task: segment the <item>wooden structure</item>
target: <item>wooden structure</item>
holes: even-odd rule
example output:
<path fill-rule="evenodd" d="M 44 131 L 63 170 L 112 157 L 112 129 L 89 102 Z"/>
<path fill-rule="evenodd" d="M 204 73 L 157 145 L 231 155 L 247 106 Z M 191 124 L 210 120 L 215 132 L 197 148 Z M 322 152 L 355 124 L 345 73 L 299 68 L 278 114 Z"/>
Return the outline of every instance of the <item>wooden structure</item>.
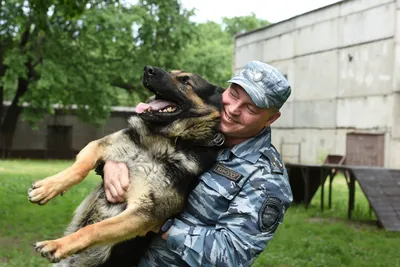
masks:
<path fill-rule="evenodd" d="M 400 231 L 400 170 L 380 168 L 369 168 L 361 167 L 359 168 L 351 168 L 352 174 L 357 181 L 366 196 L 378 219 L 380 224 L 386 229 L 390 231 Z"/>
<path fill-rule="evenodd" d="M 294 203 L 303 203 L 307 208 L 312 198 L 320 186 L 321 188 L 321 210 L 324 210 L 324 184 L 328 177 L 330 182 L 329 189 L 329 207 L 331 207 L 332 189 L 331 185 L 333 179 L 338 172 L 343 172 L 345 176 L 349 190 L 348 213 L 349 220 L 354 209 L 355 195 L 355 182 L 357 181 L 368 200 L 371 208 L 373 209 L 378 219 L 379 224 L 389 231 L 400 231 L 400 170 L 390 169 L 380 167 L 352 166 L 341 165 L 340 159 L 338 164 L 309 165 L 303 164 L 293 164 L 287 163 L 286 166 L 288 170 L 290 182 L 292 189 Z"/>

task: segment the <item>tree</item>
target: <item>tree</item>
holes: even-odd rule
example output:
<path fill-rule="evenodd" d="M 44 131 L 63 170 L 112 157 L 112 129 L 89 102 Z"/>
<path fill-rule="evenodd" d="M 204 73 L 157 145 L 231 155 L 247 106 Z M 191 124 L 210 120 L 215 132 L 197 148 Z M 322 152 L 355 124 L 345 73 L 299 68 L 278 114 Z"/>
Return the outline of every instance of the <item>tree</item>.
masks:
<path fill-rule="evenodd" d="M 233 49 L 232 41 L 233 39 L 228 33 L 223 31 L 220 25 L 214 22 L 208 22 L 197 25 L 197 35 L 185 49 L 180 57 L 179 68 L 182 69 L 199 74 L 214 84 L 223 85 L 229 77 L 231 73 Z"/>
<path fill-rule="evenodd" d="M 223 87 L 227 86 L 226 82 L 232 75 L 233 47 L 233 43 L 235 34 L 253 30 L 260 27 L 268 25 L 268 21 L 259 19 L 253 14 L 249 16 L 227 18 L 223 18 L 223 23 L 219 24 L 212 22 L 201 23 L 196 26 L 197 35 L 185 49 L 179 63 L 180 68 L 200 74 L 213 83 Z"/>
<path fill-rule="evenodd" d="M 236 17 L 229 18 L 224 16 L 222 26 L 223 24 L 224 31 L 228 32 L 231 36 L 242 33 L 250 31 L 270 24 L 267 20 L 259 19 L 256 17 L 254 13 L 252 13 L 252 14 L 248 16 Z"/>
<path fill-rule="evenodd" d="M 10 0 L 6 1 L 0 0 L 0 7 L 0 86 L 0 117 L 1 121 L 0 130 L 0 143 L 3 147 L 11 145 L 12 140 L 12 136 L 16 126 L 16 122 L 21 112 L 22 108 L 19 102 L 28 90 L 29 86 L 39 80 L 40 74 L 37 68 L 43 63 L 44 59 L 41 47 L 46 35 L 50 33 L 51 28 L 48 23 L 47 13 L 48 9 L 56 4 L 56 1 L 52 1 L 38 0 L 33 3 L 21 0 Z M 78 15 L 83 11 L 86 1 L 76 1 L 63 4 L 56 10 L 58 15 L 68 18 Z M 11 106 L 7 109 L 7 113 L 3 115 L 3 104 L 4 96 L 13 96 Z"/>
<path fill-rule="evenodd" d="M 100 124 L 107 116 L 112 105 L 118 103 L 117 90 L 124 89 L 137 97 L 146 94 L 141 88 L 140 78 L 144 64 L 154 64 L 167 68 L 175 66 L 174 59 L 190 40 L 194 33 L 194 25 L 189 21 L 192 11 L 183 10 L 180 6 L 178 0 L 146 0 L 132 6 L 123 5 L 117 1 L 83 0 L 68 1 L 48 0 L 27 1 L 23 0 L 0 0 L 0 106 L 5 98 L 12 101 L 5 114 L 0 114 L 0 145 L 6 150 L 10 148 L 18 119 L 22 110 L 22 102 L 28 103 L 30 108 L 24 110 L 24 118 L 32 123 L 40 119 L 43 115 L 54 112 L 53 105 L 58 104 L 66 108 L 76 107 L 75 112 L 84 120 Z"/>
<path fill-rule="evenodd" d="M 231 65 L 233 54 L 233 37 L 235 33 L 253 29 L 267 22 L 258 19 L 253 15 L 245 17 L 224 18 L 222 26 L 212 22 L 197 25 L 189 21 L 194 11 L 182 9 L 179 0 L 139 0 L 137 4 L 128 6 L 116 0 L 0 0 L 0 148 L 6 151 L 10 148 L 17 122 L 23 110 L 24 119 L 33 123 L 54 112 L 55 103 L 69 111 L 74 106 L 74 112 L 85 121 L 100 124 L 107 118 L 112 105 L 125 104 L 133 104 L 148 95 L 141 85 L 141 76 L 143 67 L 150 64 L 169 69 L 183 69 L 201 74 L 215 84 L 224 85 L 226 80 L 231 76 Z M 3 115 L 3 100 L 9 100 L 11 104 Z M 28 103 L 30 109 L 22 109 L 22 102 Z"/>

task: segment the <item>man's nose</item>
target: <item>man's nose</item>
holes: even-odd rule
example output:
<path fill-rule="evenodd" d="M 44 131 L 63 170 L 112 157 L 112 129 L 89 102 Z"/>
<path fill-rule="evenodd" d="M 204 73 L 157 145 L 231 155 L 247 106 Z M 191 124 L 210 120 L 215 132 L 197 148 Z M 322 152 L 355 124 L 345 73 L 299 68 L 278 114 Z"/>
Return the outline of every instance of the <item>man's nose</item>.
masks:
<path fill-rule="evenodd" d="M 241 112 L 240 109 L 240 104 L 236 103 L 235 103 L 228 105 L 228 110 L 229 114 L 236 116 L 239 116 Z"/>

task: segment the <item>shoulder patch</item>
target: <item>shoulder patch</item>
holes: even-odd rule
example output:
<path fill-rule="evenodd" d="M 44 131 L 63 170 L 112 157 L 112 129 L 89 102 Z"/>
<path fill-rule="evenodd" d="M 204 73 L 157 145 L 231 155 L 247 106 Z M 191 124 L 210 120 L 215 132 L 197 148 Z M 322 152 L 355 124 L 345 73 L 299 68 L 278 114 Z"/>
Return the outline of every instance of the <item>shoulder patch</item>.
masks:
<path fill-rule="evenodd" d="M 277 173 L 281 173 L 281 175 L 284 171 L 283 169 L 283 165 L 282 161 L 277 153 L 271 149 L 267 149 L 263 151 L 262 150 L 262 154 L 266 156 L 269 160 L 271 164 L 271 168 L 272 172 Z"/>
<path fill-rule="evenodd" d="M 217 174 L 224 177 L 236 182 L 240 180 L 241 179 L 243 175 L 230 169 L 219 163 L 218 163 L 213 167 L 212 171 Z"/>
<path fill-rule="evenodd" d="M 277 227 L 283 211 L 283 205 L 282 201 L 278 198 L 274 197 L 268 197 L 268 199 L 264 201 L 259 213 L 259 226 L 261 231 L 263 232 L 267 232 L 274 231 Z"/>

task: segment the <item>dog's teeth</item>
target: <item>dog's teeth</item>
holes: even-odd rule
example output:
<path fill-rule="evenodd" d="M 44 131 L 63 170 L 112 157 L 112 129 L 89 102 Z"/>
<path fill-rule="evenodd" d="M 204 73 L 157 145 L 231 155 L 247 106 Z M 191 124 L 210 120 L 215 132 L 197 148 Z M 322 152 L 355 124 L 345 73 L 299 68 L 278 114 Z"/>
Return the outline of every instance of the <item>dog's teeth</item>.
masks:
<path fill-rule="evenodd" d="M 163 113 L 167 113 L 174 112 L 176 109 L 176 107 L 171 107 L 170 105 L 170 107 L 163 109 L 162 109 L 157 112 Z"/>

